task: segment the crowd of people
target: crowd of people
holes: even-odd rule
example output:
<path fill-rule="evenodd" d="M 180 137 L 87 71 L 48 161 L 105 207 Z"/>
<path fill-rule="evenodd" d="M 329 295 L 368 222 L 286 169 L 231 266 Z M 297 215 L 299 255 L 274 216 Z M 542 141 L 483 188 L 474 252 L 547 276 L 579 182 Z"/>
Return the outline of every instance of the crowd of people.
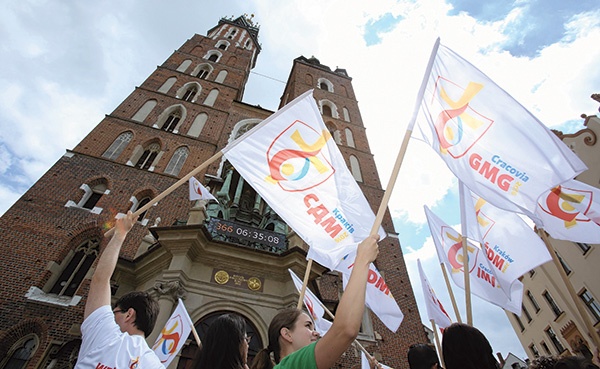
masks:
<path fill-rule="evenodd" d="M 213 322 L 204 336 L 201 349 L 195 361 L 194 369 L 326 369 L 333 366 L 358 336 L 364 310 L 366 288 L 369 266 L 378 256 L 378 236 L 374 235 L 367 238 L 358 245 L 354 266 L 348 283 L 339 303 L 336 316 L 330 329 L 322 337 L 315 331 L 311 317 L 301 310 L 292 308 L 283 310 L 272 319 L 268 329 L 268 345 L 256 354 L 250 368 L 247 361 L 250 338 L 247 334 L 245 320 L 237 314 L 224 314 Z M 81 327 L 82 342 L 76 369 L 112 369 L 116 368 L 145 369 L 159 369 L 164 367 L 154 352 L 149 347 L 145 339 L 153 330 L 158 313 L 158 303 L 148 293 L 135 291 L 122 296 L 111 309 L 110 278 L 115 269 L 121 247 L 129 231 L 135 223 L 136 217 L 131 212 L 116 221 L 114 234 L 100 257 L 91 282 L 84 312 L 84 321 Z M 444 330 L 442 344 L 443 366 L 433 346 L 426 344 L 412 345 L 407 354 L 410 369 L 500 369 L 487 338 L 477 328 L 461 323 L 454 323 Z M 528 369 L 600 369 L 590 361 L 580 357 L 541 357 L 531 362 Z M 372 368 L 382 367 L 371 357 L 369 361 Z"/>

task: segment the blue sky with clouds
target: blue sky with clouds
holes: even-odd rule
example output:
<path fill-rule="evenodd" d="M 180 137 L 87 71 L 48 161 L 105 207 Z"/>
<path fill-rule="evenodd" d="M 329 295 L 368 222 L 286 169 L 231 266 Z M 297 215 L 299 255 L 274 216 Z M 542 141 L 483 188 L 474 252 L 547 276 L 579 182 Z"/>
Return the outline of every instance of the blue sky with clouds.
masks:
<path fill-rule="evenodd" d="M 65 151 L 73 147 L 179 46 L 195 33 L 205 34 L 221 17 L 255 13 L 260 29 L 261 54 L 247 86 L 243 102 L 275 110 L 294 58 L 315 55 L 323 64 L 346 69 L 351 77 L 380 177 L 385 188 L 412 110 L 431 49 L 436 38 L 478 67 L 548 126 L 574 132 L 583 128 L 580 114 L 596 114 L 599 105 L 588 97 L 600 87 L 600 47 L 600 11 L 597 0 L 560 1 L 556 0 L 482 1 L 421 0 L 415 1 L 305 0 L 301 1 L 233 0 L 206 5 L 192 0 L 146 0 L 86 2 L 59 0 L 8 0 L 0 3 L 0 59 L 4 62 L 0 72 L 0 214 L 11 206 Z M 422 208 L 426 204 L 450 224 L 459 224 L 456 181 L 439 158 L 425 143 L 414 140 L 409 145 L 389 206 L 395 221 L 420 312 L 428 326 L 415 260 L 420 258 L 431 282 L 439 283 L 442 277 Z M 501 309 L 475 300 L 474 322 L 490 338 L 495 351 L 525 355 Z M 442 301 L 450 307 L 444 283 L 433 285 Z M 464 298 L 455 290 L 460 305 Z"/>

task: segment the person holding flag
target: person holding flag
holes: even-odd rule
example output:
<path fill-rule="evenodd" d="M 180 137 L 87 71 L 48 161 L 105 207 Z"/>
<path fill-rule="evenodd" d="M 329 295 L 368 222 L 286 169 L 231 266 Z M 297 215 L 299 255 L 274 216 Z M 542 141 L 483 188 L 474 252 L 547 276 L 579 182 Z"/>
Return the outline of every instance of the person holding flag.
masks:
<path fill-rule="evenodd" d="M 255 356 L 251 369 L 294 369 L 326 369 L 332 367 L 341 356 L 357 337 L 361 325 L 365 302 L 365 294 L 370 262 L 375 261 L 379 251 L 377 243 L 379 235 L 371 235 L 358 245 L 355 263 L 347 286 L 341 298 L 333 324 L 326 334 L 318 341 L 318 333 L 313 330 L 313 322 L 309 316 L 297 309 L 287 309 L 282 311 L 274 317 L 268 329 L 269 345 Z M 270 353 L 274 354 L 275 364 L 270 360 Z"/>
<path fill-rule="evenodd" d="M 146 292 L 134 291 L 122 296 L 116 303 L 112 310 L 110 304 L 111 296 L 110 279 L 115 269 L 121 247 L 128 233 L 136 222 L 137 216 L 130 211 L 124 217 L 117 219 L 113 236 L 100 257 L 91 281 L 84 313 L 84 321 L 81 326 L 82 336 L 82 341 L 78 359 L 75 369 L 93 368 L 133 368 L 164 369 L 163 365 L 152 349 L 146 343 L 145 338 L 153 331 L 159 311 L 158 302 Z"/>

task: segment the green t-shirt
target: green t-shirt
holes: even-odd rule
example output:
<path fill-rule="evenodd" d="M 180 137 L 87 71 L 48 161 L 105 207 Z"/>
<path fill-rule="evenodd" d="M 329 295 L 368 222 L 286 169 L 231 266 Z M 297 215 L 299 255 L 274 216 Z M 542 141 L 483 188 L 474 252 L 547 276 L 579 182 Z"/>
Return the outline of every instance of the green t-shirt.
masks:
<path fill-rule="evenodd" d="M 283 358 L 280 363 L 275 366 L 274 369 L 317 369 L 316 361 L 315 356 L 315 348 L 316 342 L 304 347 L 299 350 L 292 353 Z"/>

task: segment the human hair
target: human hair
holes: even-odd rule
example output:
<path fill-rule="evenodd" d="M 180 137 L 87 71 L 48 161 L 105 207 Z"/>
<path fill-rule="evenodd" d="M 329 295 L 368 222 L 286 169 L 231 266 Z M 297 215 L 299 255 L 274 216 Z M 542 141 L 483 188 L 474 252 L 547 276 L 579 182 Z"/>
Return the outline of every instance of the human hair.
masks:
<path fill-rule="evenodd" d="M 439 367 L 439 360 L 437 354 L 435 350 L 431 345 L 427 344 L 415 344 L 410 347 L 407 356 L 410 368 L 411 369 L 431 369 L 437 363 Z"/>
<path fill-rule="evenodd" d="M 132 291 L 119 298 L 115 304 L 115 306 L 125 311 L 132 308 L 136 311 L 136 318 L 134 322 L 135 327 L 143 332 L 146 338 L 150 335 L 154 328 L 159 311 L 159 307 L 158 303 L 149 293 L 141 291 Z"/>
<path fill-rule="evenodd" d="M 442 349 L 446 369 L 498 369 L 498 363 L 493 355 L 492 347 L 486 337 L 477 328 L 461 323 L 454 323 L 445 329 L 443 334 Z"/>
<path fill-rule="evenodd" d="M 243 369 L 246 362 L 246 358 L 242 357 L 241 347 L 246 335 L 246 322 L 242 317 L 236 314 L 231 313 L 219 316 L 209 327 L 202 341 L 202 348 L 198 353 L 194 369 Z"/>
<path fill-rule="evenodd" d="M 590 360 L 584 357 L 580 356 L 569 356 L 558 359 L 554 365 L 554 369 L 597 369 L 600 368 Z"/>
<path fill-rule="evenodd" d="M 531 362 L 528 367 L 528 369 L 553 369 L 553 368 L 557 361 L 557 358 L 554 356 L 540 356 L 531 361 Z"/>
<path fill-rule="evenodd" d="M 272 320 L 268 329 L 268 338 L 269 342 L 267 347 L 259 351 L 254 358 L 251 369 L 272 369 L 274 365 L 270 355 L 272 352 L 276 365 L 281 361 L 281 348 L 279 340 L 281 328 L 287 328 L 292 330 L 297 319 L 303 313 L 302 310 L 294 308 L 288 308 L 279 312 Z"/>

